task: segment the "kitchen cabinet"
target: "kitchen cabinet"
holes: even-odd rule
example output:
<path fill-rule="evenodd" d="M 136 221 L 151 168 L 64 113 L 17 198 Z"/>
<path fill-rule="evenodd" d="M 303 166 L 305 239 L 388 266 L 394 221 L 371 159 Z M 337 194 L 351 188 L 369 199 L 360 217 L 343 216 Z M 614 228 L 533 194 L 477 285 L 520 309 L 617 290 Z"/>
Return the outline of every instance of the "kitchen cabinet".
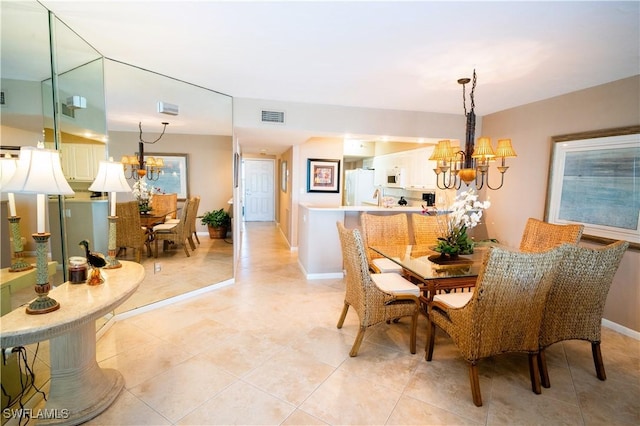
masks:
<path fill-rule="evenodd" d="M 66 178 L 71 181 L 93 181 L 98 171 L 100 161 L 105 159 L 105 146 L 101 144 L 86 144 L 64 143 L 61 146 L 61 165 Z"/>
<path fill-rule="evenodd" d="M 373 164 L 376 171 L 375 176 L 375 184 L 384 186 L 386 182 L 386 176 L 387 170 L 392 169 L 396 167 L 405 169 L 408 175 L 405 188 L 428 189 L 436 189 L 436 176 L 433 170 L 436 166 L 436 162 L 428 159 L 432 154 L 434 147 L 431 146 L 422 148 L 390 154 L 382 155 L 374 157 Z"/>

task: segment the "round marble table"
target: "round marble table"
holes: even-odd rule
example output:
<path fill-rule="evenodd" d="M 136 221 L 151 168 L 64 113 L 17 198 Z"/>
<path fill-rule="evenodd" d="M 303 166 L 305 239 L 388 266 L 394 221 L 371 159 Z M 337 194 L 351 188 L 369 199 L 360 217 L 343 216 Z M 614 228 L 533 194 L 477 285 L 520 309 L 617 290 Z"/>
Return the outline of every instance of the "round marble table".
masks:
<path fill-rule="evenodd" d="M 96 359 L 96 320 L 112 311 L 134 293 L 145 276 L 144 268 L 138 263 L 122 261 L 122 268 L 101 270 L 106 282 L 97 286 L 66 283 L 51 290 L 49 295 L 60 303 L 60 309 L 46 314 L 36 315 L 27 315 L 24 306 L 18 308 L 0 318 L 0 344 L 2 348 L 22 346 L 50 339 L 50 357 L 51 377 L 49 393 L 44 411 L 48 417 L 39 419 L 39 424 L 75 425 L 85 422 L 101 413 L 116 399 L 125 384 L 122 375 L 116 370 L 99 368 Z"/>

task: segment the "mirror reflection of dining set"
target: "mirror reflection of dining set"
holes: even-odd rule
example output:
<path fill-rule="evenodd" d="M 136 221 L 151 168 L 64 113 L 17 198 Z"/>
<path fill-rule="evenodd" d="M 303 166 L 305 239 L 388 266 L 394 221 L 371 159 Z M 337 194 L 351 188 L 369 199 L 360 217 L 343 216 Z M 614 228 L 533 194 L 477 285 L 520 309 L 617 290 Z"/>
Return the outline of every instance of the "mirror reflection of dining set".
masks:
<path fill-rule="evenodd" d="M 466 262 L 466 267 L 454 266 L 451 273 L 424 254 L 436 247 L 438 236 L 437 219 L 413 213 L 410 228 L 407 214 L 378 215 L 362 212 L 360 219 L 360 228 L 347 229 L 341 221 L 337 223 L 344 263 L 346 290 L 343 309 L 337 325 L 341 329 L 350 306 L 356 311 L 361 325 L 349 355 L 357 356 L 367 328 L 385 322 L 391 328 L 405 317 L 410 317 L 410 352 L 416 354 L 417 319 L 421 313 L 427 317 L 425 360 L 430 361 L 436 355 L 436 328 L 440 328 L 450 337 L 468 363 L 472 401 L 477 406 L 482 406 L 479 376 L 479 363 L 482 359 L 509 352 L 527 353 L 532 391 L 537 394 L 552 385 L 544 350 L 555 343 L 567 340 L 585 340 L 591 343 L 596 378 L 607 380 L 600 347 L 601 320 L 609 288 L 629 243 L 625 241 L 617 241 L 595 248 L 579 245 L 584 227 L 580 224 L 552 224 L 532 218 L 528 219 L 518 248 L 505 247 L 494 241 L 481 247 L 471 256 L 461 256 L 458 262 Z"/>
<path fill-rule="evenodd" d="M 126 249 L 134 249 L 136 261 L 140 263 L 141 253 L 146 248 L 147 257 L 158 257 L 161 243 L 162 252 L 166 252 L 178 246 L 182 246 L 185 255 L 190 258 L 190 250 L 195 250 L 200 243 L 196 231 L 196 220 L 201 196 L 193 196 L 184 200 L 179 207 L 176 193 L 170 194 L 155 194 L 152 199 L 150 211 L 140 211 L 138 201 L 117 203 L 117 229 L 116 244 L 118 248 L 118 254 L 126 254 Z"/>

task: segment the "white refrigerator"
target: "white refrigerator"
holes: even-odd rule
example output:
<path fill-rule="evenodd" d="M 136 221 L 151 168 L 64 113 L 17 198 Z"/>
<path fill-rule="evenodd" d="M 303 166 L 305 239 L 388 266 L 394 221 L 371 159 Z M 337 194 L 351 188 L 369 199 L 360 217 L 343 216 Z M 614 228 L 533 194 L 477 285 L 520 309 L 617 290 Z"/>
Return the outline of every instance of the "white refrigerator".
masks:
<path fill-rule="evenodd" d="M 375 170 L 359 169 L 345 171 L 345 205 L 350 206 L 371 205 L 377 205 L 377 199 L 373 197 L 376 190 L 374 183 Z"/>

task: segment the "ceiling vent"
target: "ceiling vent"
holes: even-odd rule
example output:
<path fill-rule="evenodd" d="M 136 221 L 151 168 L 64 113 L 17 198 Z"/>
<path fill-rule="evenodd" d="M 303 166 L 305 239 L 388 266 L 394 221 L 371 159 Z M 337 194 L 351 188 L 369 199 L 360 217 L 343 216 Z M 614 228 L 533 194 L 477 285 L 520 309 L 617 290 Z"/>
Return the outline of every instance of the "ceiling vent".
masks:
<path fill-rule="evenodd" d="M 165 102 L 159 101 L 157 104 L 157 109 L 158 113 L 161 113 L 169 115 L 176 116 L 179 114 L 179 106 Z"/>
<path fill-rule="evenodd" d="M 271 123 L 284 124 L 285 122 L 284 112 L 282 111 L 272 111 L 262 110 L 261 115 L 261 120 L 262 122 Z"/>

